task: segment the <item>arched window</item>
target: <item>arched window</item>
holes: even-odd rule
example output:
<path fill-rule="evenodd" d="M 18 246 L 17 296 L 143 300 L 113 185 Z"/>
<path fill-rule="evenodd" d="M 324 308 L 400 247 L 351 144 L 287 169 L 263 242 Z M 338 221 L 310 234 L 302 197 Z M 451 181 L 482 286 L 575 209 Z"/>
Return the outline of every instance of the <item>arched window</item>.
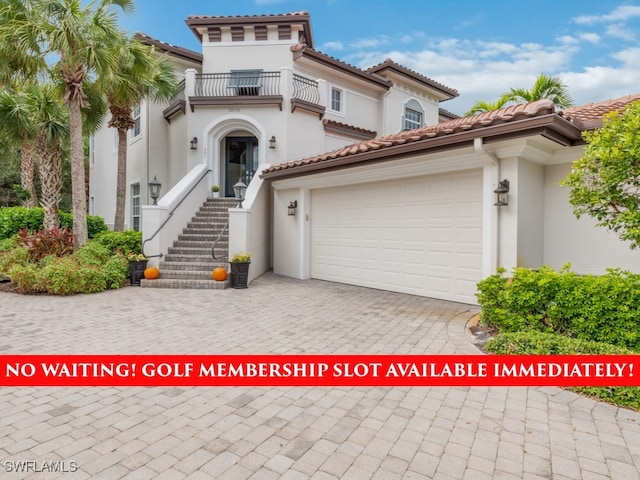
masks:
<path fill-rule="evenodd" d="M 418 101 L 414 99 L 410 99 L 405 103 L 402 130 L 410 130 L 418 128 L 424 126 L 424 110 Z"/>

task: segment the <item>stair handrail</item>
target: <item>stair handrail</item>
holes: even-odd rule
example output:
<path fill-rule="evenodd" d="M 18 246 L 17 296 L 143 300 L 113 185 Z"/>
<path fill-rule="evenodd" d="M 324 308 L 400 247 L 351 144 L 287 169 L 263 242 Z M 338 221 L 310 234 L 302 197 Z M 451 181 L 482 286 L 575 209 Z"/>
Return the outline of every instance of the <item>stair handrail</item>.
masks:
<path fill-rule="evenodd" d="M 145 244 L 156 236 L 168 222 L 171 218 L 176 210 L 191 193 L 207 175 L 209 173 L 213 170 L 207 169 L 202 175 L 200 179 L 196 182 L 193 185 L 189 190 L 180 200 L 173 208 L 169 213 L 167 217 L 164 221 L 153 234 L 142 242 L 141 252 L 145 257 L 150 258 L 154 258 L 156 257 L 161 258 L 164 256 L 162 252 L 156 255 L 145 255 L 144 250 Z"/>
<path fill-rule="evenodd" d="M 211 253 L 214 260 L 225 258 L 225 256 L 221 257 L 220 258 L 216 257 L 215 252 L 216 243 L 220 240 L 222 236 L 227 229 L 228 227 L 229 222 L 228 219 L 224 226 L 217 238 L 213 241 L 211 249 Z M 227 258 L 228 256 L 228 251 L 226 256 Z"/>

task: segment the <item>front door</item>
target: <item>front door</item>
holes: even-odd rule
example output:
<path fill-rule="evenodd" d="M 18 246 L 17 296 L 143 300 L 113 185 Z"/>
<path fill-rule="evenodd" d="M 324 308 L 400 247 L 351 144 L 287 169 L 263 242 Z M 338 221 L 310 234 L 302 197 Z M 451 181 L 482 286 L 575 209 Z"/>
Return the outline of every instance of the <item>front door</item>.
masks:
<path fill-rule="evenodd" d="M 234 197 L 233 185 L 241 180 L 248 186 L 258 167 L 258 140 L 254 137 L 226 137 L 226 151 L 225 168 L 226 174 L 225 181 L 225 197 Z"/>

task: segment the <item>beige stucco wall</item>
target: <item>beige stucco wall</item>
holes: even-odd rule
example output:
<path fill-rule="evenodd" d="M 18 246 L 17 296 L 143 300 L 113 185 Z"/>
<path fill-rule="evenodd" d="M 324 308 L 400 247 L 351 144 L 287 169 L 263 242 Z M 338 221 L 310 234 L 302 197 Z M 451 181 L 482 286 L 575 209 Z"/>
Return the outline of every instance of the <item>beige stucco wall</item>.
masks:
<path fill-rule="evenodd" d="M 544 263 L 558 269 L 568 262 L 572 263 L 572 269 L 578 273 L 585 274 L 591 273 L 596 274 L 604 273 L 606 268 L 617 267 L 640 273 L 640 253 L 629 248 L 628 243 L 620 241 L 616 236 L 603 227 L 595 227 L 596 221 L 590 217 L 583 217 L 578 220 L 574 215 L 568 199 L 568 188 L 559 186 L 560 180 L 566 177 L 570 170 L 570 164 L 550 166 L 545 168 L 544 198 L 545 205 L 544 242 Z"/>

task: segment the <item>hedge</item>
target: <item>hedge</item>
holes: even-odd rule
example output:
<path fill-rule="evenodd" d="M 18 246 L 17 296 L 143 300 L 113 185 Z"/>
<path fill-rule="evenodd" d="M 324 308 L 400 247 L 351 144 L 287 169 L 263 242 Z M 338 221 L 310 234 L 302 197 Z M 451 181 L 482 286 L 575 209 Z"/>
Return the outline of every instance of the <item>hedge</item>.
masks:
<path fill-rule="evenodd" d="M 530 331 L 522 332 L 500 333 L 485 345 L 486 350 L 496 354 L 539 355 L 551 354 L 566 355 L 580 354 L 599 355 L 605 355 L 612 354 L 621 355 L 638 354 L 638 352 L 622 347 L 600 342 L 574 339 L 559 334 Z M 640 409 L 640 388 L 636 387 L 573 387 L 569 389 L 619 406 Z"/>
<path fill-rule="evenodd" d="M 502 332 L 514 332 L 524 330 L 561 333 L 577 339 L 599 341 L 640 351 L 640 275 L 615 269 L 610 270 L 604 275 L 579 276 L 565 268 L 558 272 L 544 266 L 538 270 L 519 268 L 514 269 L 511 277 L 506 277 L 503 269 L 479 283 L 477 296 L 481 309 L 481 322 L 487 326 L 496 327 Z"/>
<path fill-rule="evenodd" d="M 10 238 L 17 234 L 20 229 L 26 228 L 31 231 L 43 230 L 44 210 L 40 207 L 32 207 L 28 208 L 19 206 L 7 207 L 0 208 L 0 240 Z M 91 215 L 87 215 L 87 221 L 88 237 L 93 239 L 98 233 L 108 229 L 102 217 Z M 60 227 L 72 229 L 73 223 L 73 217 L 71 213 L 63 212 L 59 212 Z"/>

